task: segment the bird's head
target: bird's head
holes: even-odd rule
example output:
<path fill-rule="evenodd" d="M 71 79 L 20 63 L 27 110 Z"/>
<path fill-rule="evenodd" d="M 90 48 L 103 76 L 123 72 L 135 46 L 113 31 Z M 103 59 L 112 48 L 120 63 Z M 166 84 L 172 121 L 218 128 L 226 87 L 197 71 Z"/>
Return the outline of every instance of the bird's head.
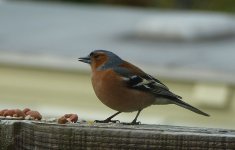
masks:
<path fill-rule="evenodd" d="M 92 69 L 99 70 L 103 70 L 111 68 L 116 66 L 122 63 L 123 60 L 118 56 L 112 52 L 104 50 L 94 50 L 96 51 L 92 51 L 87 57 L 83 57 L 79 58 L 79 61 L 90 64 L 92 68 Z"/>

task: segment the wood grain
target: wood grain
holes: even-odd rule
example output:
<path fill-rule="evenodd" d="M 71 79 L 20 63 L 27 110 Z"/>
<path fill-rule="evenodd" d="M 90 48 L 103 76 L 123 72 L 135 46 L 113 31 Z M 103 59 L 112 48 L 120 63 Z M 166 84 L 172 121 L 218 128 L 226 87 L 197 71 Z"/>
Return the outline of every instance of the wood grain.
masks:
<path fill-rule="evenodd" d="M 0 150 L 11 149 L 27 150 L 38 149 L 53 149 L 57 150 L 95 149 L 101 150 L 106 149 L 179 149 L 235 149 L 235 130 L 217 129 L 176 126 L 158 125 L 136 125 L 110 124 L 96 124 L 81 123 L 61 125 L 52 123 L 48 123 L 20 120 L 0 120 Z"/>

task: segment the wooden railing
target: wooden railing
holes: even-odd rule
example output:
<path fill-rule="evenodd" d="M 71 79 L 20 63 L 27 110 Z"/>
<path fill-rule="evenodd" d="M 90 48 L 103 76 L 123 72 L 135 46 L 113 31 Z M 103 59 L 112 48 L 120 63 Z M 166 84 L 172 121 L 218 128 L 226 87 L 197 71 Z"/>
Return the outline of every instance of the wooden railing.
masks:
<path fill-rule="evenodd" d="M 80 123 L 60 125 L 53 123 L 46 123 L 24 120 L 0 120 L 0 149 L 3 150 L 10 149 L 15 150 L 30 150 L 49 149 L 64 150 L 69 149 L 73 150 L 78 149 L 101 149 L 99 150 L 109 149 L 163 149 L 161 150 L 170 149 L 231 149 L 235 149 L 235 130 L 188 127 L 178 126 L 156 125 L 134 125 L 112 124 L 114 123 L 106 124 Z"/>

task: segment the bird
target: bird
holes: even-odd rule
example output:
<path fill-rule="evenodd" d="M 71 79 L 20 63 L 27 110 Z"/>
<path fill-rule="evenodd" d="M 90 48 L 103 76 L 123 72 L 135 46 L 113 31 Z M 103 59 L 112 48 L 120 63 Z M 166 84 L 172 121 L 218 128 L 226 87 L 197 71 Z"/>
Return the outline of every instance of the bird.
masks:
<path fill-rule="evenodd" d="M 156 105 L 175 104 L 198 114 L 206 116 L 210 115 L 190 105 L 182 100 L 182 97 L 177 95 L 170 91 L 168 87 L 159 80 L 141 70 L 140 68 L 124 60 L 114 53 L 110 51 L 104 50 L 94 50 L 87 56 L 78 58 L 79 61 L 89 64 L 91 68 L 91 80 L 94 91 L 99 100 L 105 105 L 112 109 L 117 111 L 116 113 L 104 120 L 96 120 L 96 122 L 103 123 L 116 122 L 119 120 L 112 120 L 114 117 L 123 112 L 131 112 L 138 111 L 133 121 L 129 123 L 133 125 L 140 124 L 137 119 L 141 111 L 147 107 L 152 105 Z"/>

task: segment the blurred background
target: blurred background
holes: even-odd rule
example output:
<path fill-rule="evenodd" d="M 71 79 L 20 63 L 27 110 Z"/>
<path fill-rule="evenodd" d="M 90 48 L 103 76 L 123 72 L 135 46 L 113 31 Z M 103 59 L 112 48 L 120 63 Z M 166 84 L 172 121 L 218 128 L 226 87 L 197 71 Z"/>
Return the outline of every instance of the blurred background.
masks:
<path fill-rule="evenodd" d="M 151 106 L 143 111 L 139 118 L 142 123 L 192 126 L 235 129 L 235 18 L 235 0 L 126 0 L 62 0 L 58 1 L 38 0 L 25 1 L 21 0 L 0 0 L 0 109 L 9 108 L 23 108 L 28 107 L 41 112 L 44 117 L 57 117 L 69 113 L 77 113 L 80 119 L 93 120 L 105 119 L 115 112 L 102 104 L 96 97 L 93 91 L 90 80 L 90 69 L 88 65 L 78 62 L 76 58 L 88 55 L 92 50 L 99 49 L 111 50 L 124 59 L 138 65 L 145 71 L 160 79 L 174 92 L 183 97 L 186 102 L 210 114 L 210 117 L 205 117 L 174 105 Z M 114 118 L 127 122 L 131 121 L 137 113 L 124 113 Z"/>

